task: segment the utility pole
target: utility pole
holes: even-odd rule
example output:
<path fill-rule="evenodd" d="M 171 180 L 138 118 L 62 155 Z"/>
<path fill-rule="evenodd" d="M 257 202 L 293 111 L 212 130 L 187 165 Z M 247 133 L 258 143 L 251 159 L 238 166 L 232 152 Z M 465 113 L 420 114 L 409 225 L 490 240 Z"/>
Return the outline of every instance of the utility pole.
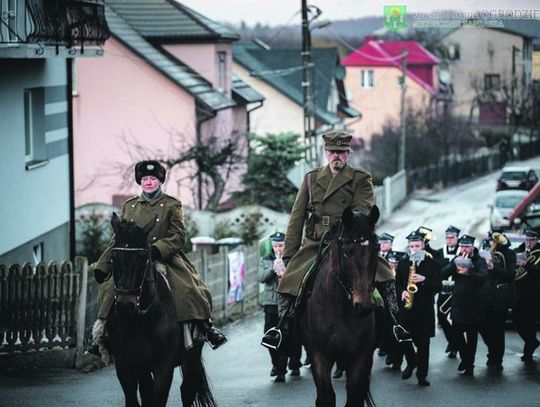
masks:
<path fill-rule="evenodd" d="M 302 0 L 301 19 L 302 17 L 302 50 L 303 74 L 302 78 L 303 100 L 304 132 L 305 141 L 308 147 L 306 151 L 306 160 L 309 165 L 317 165 L 318 161 L 317 141 L 315 137 L 314 93 L 313 72 L 313 64 L 311 52 L 311 38 L 309 26 L 307 0 Z"/>
<path fill-rule="evenodd" d="M 511 89 L 511 112 L 510 110 L 511 117 L 510 119 L 512 127 L 512 131 L 515 131 L 514 127 L 515 125 L 515 115 L 516 111 L 515 100 L 515 91 L 517 79 L 516 76 L 516 53 L 520 51 L 514 44 L 512 47 L 512 66 Z"/>
<path fill-rule="evenodd" d="M 399 163 L 398 168 L 400 171 L 406 169 L 406 108 L 405 104 L 406 82 L 407 61 L 408 57 L 408 48 L 403 48 L 402 75 L 400 79 L 401 85 L 401 104 L 400 119 L 401 133 L 399 147 Z"/>

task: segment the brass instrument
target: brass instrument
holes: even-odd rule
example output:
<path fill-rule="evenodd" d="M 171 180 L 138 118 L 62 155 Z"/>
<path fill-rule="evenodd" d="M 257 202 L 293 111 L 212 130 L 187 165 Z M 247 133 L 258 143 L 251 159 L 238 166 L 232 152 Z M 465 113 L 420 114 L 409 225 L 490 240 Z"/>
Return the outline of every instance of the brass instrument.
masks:
<path fill-rule="evenodd" d="M 491 246 L 491 252 L 492 256 L 494 265 L 497 265 L 502 268 L 506 270 L 506 261 L 503 254 L 500 252 L 495 250 L 495 246 Z M 496 232 L 492 234 L 491 239 L 497 244 L 504 246 L 508 244 L 508 240 L 505 235 L 501 233 Z"/>
<path fill-rule="evenodd" d="M 537 265 L 540 263 L 540 249 L 536 249 L 529 252 L 526 257 L 526 264 L 530 264 Z M 528 273 L 524 266 L 519 266 L 516 272 L 515 281 L 518 281 L 525 277 Z"/>
<path fill-rule="evenodd" d="M 411 264 L 409 270 L 408 280 L 407 284 L 406 289 L 409 295 L 405 302 L 404 308 L 409 310 L 413 307 L 414 294 L 418 291 L 418 287 L 414 281 L 414 277 L 416 274 L 416 263 L 418 256 L 414 256 L 411 254 L 410 258 Z"/>
<path fill-rule="evenodd" d="M 439 306 L 439 311 L 443 314 L 447 314 L 450 312 L 451 308 L 451 300 L 454 294 L 450 294 L 446 300 Z M 460 258 L 461 256 L 464 260 L 469 258 L 469 253 L 464 253 L 459 255 Z"/>

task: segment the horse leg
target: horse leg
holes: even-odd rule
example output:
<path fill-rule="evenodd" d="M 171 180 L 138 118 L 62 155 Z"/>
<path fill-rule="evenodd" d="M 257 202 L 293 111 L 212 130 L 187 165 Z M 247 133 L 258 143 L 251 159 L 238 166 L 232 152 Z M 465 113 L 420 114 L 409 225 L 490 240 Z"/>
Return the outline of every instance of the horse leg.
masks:
<path fill-rule="evenodd" d="M 363 406 L 365 402 L 369 406 L 373 405 L 370 392 L 370 375 L 373 359 L 373 354 L 370 347 L 365 347 L 362 353 L 354 360 L 350 362 L 347 371 L 347 382 L 346 386 L 347 392 L 347 398 L 346 407 L 352 407 Z"/>
<path fill-rule="evenodd" d="M 141 399 L 142 407 L 153 407 L 153 391 L 154 381 L 150 371 L 143 371 L 139 376 L 138 380 L 139 386 L 139 392 Z"/>
<path fill-rule="evenodd" d="M 335 407 L 336 403 L 335 396 L 331 380 L 331 371 L 333 364 L 333 362 L 324 357 L 321 352 L 314 352 L 310 354 L 311 360 L 311 368 L 317 391 L 316 407 Z"/>
<path fill-rule="evenodd" d="M 153 371 L 154 380 L 153 391 L 153 402 L 152 407 L 164 407 L 166 406 L 169 393 L 172 381 L 174 374 L 174 366 L 169 363 L 163 363 L 155 368 Z"/>
<path fill-rule="evenodd" d="M 196 405 L 202 407 L 212 407 L 216 406 L 207 378 L 202 359 L 202 348 L 203 344 L 198 344 L 186 351 L 183 356 L 181 368 L 183 375 L 183 379 L 181 387 L 181 394 L 183 405 L 188 406 Z"/>
<path fill-rule="evenodd" d="M 124 392 L 125 400 L 125 407 L 140 407 L 137 397 L 137 376 L 134 372 L 132 366 L 124 364 L 121 360 L 118 359 L 115 361 L 116 365 L 116 370 L 117 376 Z"/>

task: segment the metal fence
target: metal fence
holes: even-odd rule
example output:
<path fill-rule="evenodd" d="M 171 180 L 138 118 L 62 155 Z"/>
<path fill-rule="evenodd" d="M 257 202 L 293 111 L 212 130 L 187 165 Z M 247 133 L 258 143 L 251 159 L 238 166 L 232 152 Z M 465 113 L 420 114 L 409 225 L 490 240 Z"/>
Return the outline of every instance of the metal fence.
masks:
<path fill-rule="evenodd" d="M 375 192 L 376 202 L 380 210 L 383 217 L 389 216 L 407 197 L 407 173 L 403 170 L 395 174 L 384 179 L 382 186 L 375 187 Z"/>

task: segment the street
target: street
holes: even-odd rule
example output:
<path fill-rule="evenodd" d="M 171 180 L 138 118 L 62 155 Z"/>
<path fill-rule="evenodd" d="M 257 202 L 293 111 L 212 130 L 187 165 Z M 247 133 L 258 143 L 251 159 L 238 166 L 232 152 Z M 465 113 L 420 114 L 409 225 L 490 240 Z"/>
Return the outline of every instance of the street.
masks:
<path fill-rule="evenodd" d="M 507 330 L 504 372 L 488 372 L 486 368 L 486 347 L 480 338 L 473 377 L 463 377 L 456 372 L 459 359 L 448 359 L 444 351 L 446 345 L 441 331 L 437 328 L 437 336 L 432 340 L 429 377 L 432 386 L 425 388 L 418 387 L 414 377 L 407 381 L 401 380 L 399 373 L 385 366 L 383 358 L 375 355 L 372 376 L 372 394 L 378 406 L 536 406 L 540 405 L 540 374 L 539 370 L 540 352 L 535 354 L 535 363 L 529 366 L 521 362 L 522 341 L 512 328 Z M 206 347 L 205 356 L 207 370 L 219 407 L 252 406 L 260 407 L 313 406 L 315 398 L 315 387 L 308 368 L 302 368 L 301 377 L 295 378 L 287 376 L 286 383 L 274 383 L 270 377 L 270 359 L 267 351 L 259 344 L 263 329 L 264 316 L 260 313 L 224 328 L 230 342 L 215 352 Z M 495 190 L 497 172 L 465 184 L 427 195 L 417 195 L 411 199 L 377 230 L 396 234 L 395 249 L 404 249 L 406 234 L 422 225 L 433 229 L 438 239 L 432 243 L 436 249 L 443 243 L 443 231 L 450 224 L 478 237 L 488 231 L 488 205 Z M 0 407 L 20 406 L 25 407 L 49 406 L 123 406 L 123 394 L 112 366 L 89 374 L 67 369 L 44 369 L 15 372 L 0 372 Z M 180 405 L 180 374 L 176 371 L 168 405 Z M 334 380 L 338 405 L 343 405 L 345 400 L 345 378 Z M 520 164 L 539 167 L 540 159 L 534 159 Z"/>

